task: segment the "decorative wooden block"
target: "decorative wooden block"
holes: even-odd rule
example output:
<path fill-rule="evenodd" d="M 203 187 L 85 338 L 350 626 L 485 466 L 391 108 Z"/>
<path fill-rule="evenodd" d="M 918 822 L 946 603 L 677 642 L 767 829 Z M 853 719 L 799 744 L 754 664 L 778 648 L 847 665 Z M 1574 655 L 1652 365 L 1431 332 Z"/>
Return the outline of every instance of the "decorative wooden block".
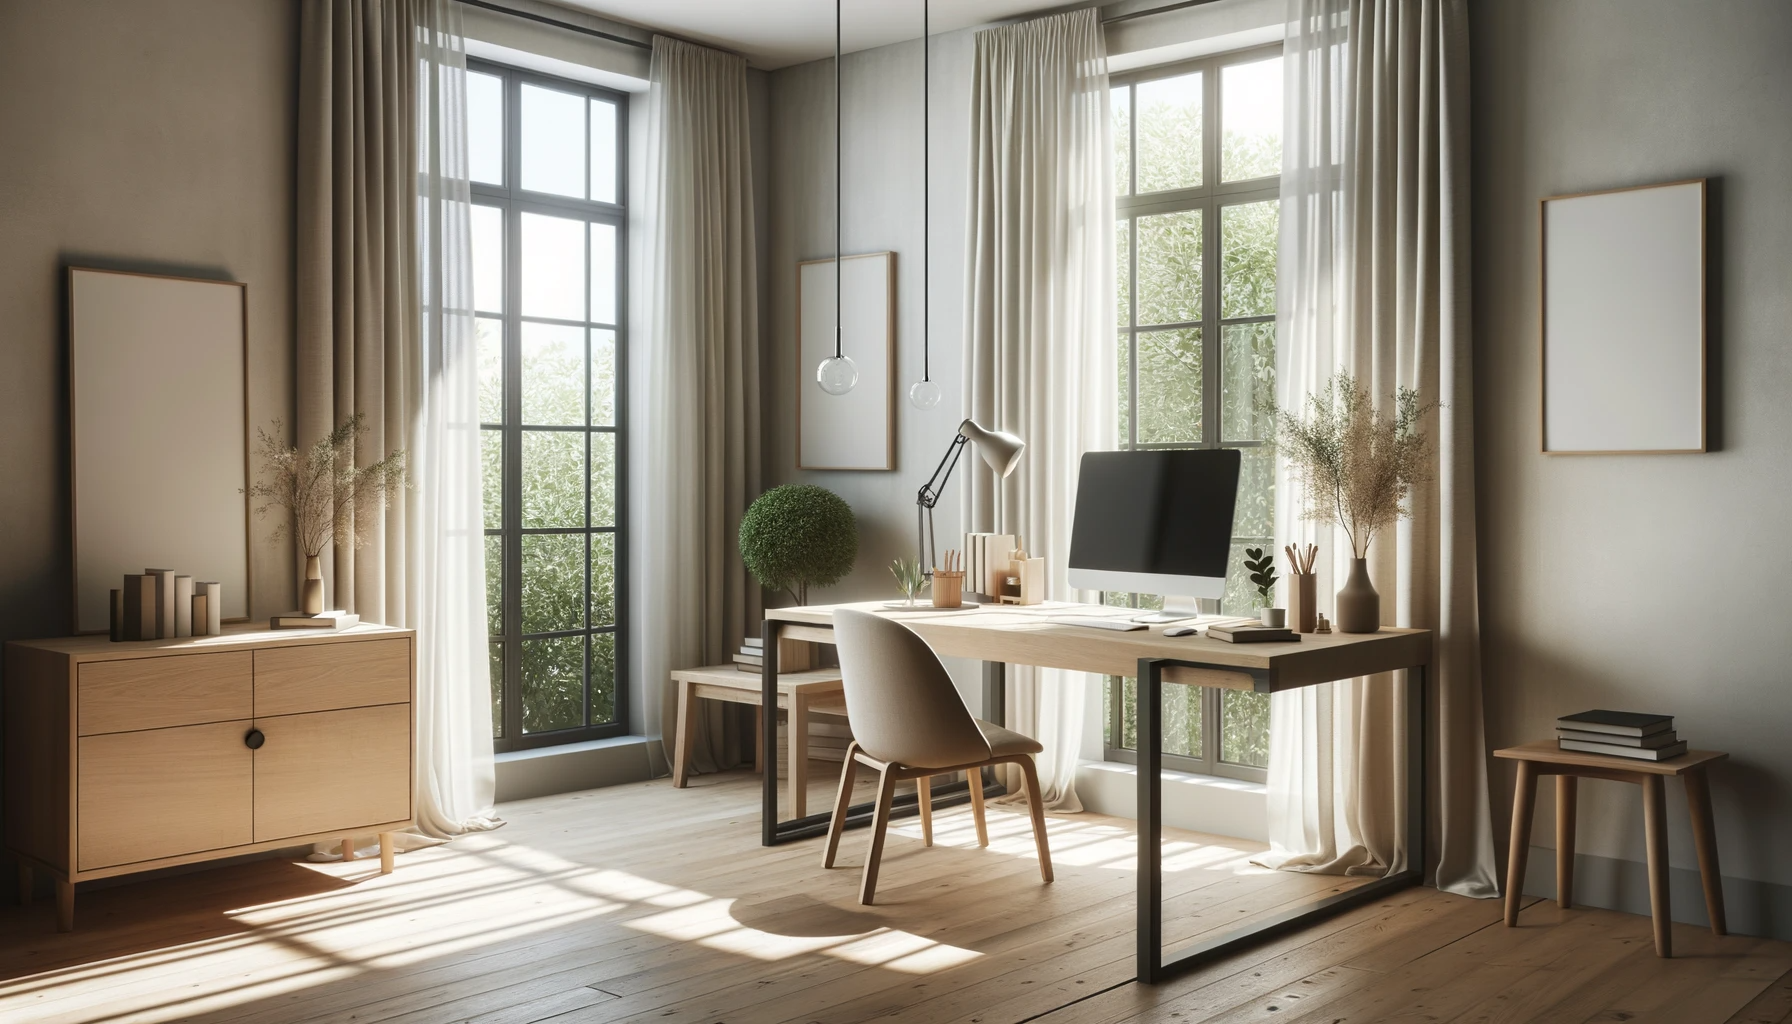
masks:
<path fill-rule="evenodd" d="M 1317 625 L 1317 575 L 1313 573 L 1296 573 L 1288 576 L 1288 623 L 1297 633 L 1314 633 Z"/>

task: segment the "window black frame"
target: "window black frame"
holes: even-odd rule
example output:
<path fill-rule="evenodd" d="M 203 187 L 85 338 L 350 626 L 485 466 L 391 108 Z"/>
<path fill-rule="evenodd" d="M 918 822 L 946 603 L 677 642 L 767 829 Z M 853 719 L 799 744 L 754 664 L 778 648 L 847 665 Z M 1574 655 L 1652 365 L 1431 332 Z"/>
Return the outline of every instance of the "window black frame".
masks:
<path fill-rule="evenodd" d="M 503 504 L 502 525 L 483 534 L 502 538 L 502 633 L 489 635 L 489 642 L 503 644 L 502 717 L 494 742 L 495 751 L 503 753 L 626 735 L 630 722 L 629 650 L 629 419 L 628 270 L 628 94 L 611 89 L 487 61 L 468 59 L 468 71 L 499 77 L 503 86 L 503 184 L 470 183 L 473 205 L 499 208 L 502 216 L 504 309 L 502 313 L 503 423 L 481 423 L 481 430 L 498 429 L 502 432 Z M 520 230 L 525 212 L 581 220 L 588 225 L 609 225 L 617 232 L 615 324 L 528 316 L 527 321 L 578 327 L 587 331 L 585 400 L 588 412 L 585 425 L 531 425 L 528 430 L 573 432 L 586 435 L 586 526 L 570 528 L 522 528 L 522 424 Z M 614 103 L 616 110 L 616 202 L 608 203 L 522 189 L 521 90 L 527 84 Z M 607 634 L 614 637 L 613 720 L 546 732 L 523 733 L 522 640 L 577 636 L 595 638 Z M 522 538 L 526 535 L 581 535 L 590 538 L 606 533 L 614 536 L 614 622 L 598 627 L 591 618 L 592 542 L 586 544 L 585 623 L 580 629 L 523 634 L 522 629 Z M 590 438 L 607 433 L 615 439 L 615 517 L 611 527 L 591 526 Z M 614 341 L 614 416 L 607 427 L 590 424 L 592 355 L 589 331 L 611 330 Z M 584 718 L 591 718 L 591 640 L 584 643 Z M 587 135 L 583 181 L 589 190 L 591 146 Z M 589 266 L 585 274 L 586 316 L 592 317 Z"/>

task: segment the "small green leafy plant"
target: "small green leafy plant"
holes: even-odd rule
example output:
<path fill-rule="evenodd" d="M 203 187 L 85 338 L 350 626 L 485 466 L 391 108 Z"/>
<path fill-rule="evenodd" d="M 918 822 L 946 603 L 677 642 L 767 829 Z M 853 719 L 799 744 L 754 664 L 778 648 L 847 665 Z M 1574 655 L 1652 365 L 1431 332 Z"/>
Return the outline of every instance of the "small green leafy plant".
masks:
<path fill-rule="evenodd" d="M 890 571 L 910 604 L 914 603 L 917 597 L 927 586 L 927 576 L 918 561 L 899 558 L 890 563 Z"/>
<path fill-rule="evenodd" d="M 1265 607 L 1273 607 L 1273 589 L 1278 577 L 1273 554 L 1268 554 L 1261 548 L 1245 548 L 1243 564 L 1249 572 L 1249 580 L 1256 587 Z"/>

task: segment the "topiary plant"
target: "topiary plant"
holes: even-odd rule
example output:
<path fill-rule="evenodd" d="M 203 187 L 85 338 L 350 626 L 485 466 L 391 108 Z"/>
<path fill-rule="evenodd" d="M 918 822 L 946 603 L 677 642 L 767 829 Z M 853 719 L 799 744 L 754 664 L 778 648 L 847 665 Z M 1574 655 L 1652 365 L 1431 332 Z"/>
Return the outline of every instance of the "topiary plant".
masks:
<path fill-rule="evenodd" d="M 791 484 L 772 488 L 754 501 L 743 516 L 739 534 L 740 551 L 747 569 L 765 588 L 787 592 L 800 604 L 806 604 L 809 586 L 831 586 L 852 571 L 857 551 L 856 521 L 850 506 L 833 492 L 815 485 Z"/>

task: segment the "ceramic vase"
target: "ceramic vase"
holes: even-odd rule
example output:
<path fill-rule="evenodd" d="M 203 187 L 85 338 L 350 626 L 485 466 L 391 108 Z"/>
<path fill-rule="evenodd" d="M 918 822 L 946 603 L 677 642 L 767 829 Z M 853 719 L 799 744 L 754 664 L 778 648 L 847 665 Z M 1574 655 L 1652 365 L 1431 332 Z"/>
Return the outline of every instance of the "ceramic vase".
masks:
<path fill-rule="evenodd" d="M 321 572 L 320 557 L 315 555 L 306 555 L 305 578 L 301 583 L 300 598 L 300 610 L 303 615 L 319 615 L 324 609 L 324 583 Z"/>
<path fill-rule="evenodd" d="M 1345 586 L 1336 593 L 1335 626 L 1342 633 L 1376 633 L 1380 627 L 1379 597 L 1371 582 L 1365 558 L 1354 558 Z"/>

